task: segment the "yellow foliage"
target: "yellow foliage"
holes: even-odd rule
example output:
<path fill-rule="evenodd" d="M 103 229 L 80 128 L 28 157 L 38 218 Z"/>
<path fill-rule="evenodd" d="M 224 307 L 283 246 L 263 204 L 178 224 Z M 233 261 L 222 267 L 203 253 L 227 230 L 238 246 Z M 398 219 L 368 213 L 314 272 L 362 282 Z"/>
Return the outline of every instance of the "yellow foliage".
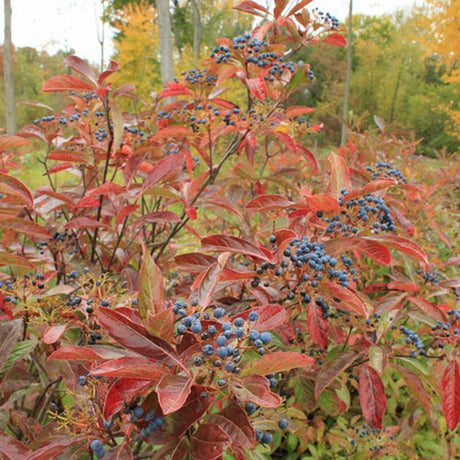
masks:
<path fill-rule="evenodd" d="M 133 83 L 136 87 L 136 94 L 145 100 L 149 100 L 151 91 L 158 91 L 162 89 L 159 62 L 157 53 L 158 49 L 158 27 L 156 21 L 156 9 L 144 1 L 139 4 L 130 3 L 124 7 L 115 25 L 120 34 L 115 42 L 116 52 L 114 59 L 121 65 L 121 70 L 113 75 L 111 79 L 112 83 L 116 87 L 126 83 Z"/>
<path fill-rule="evenodd" d="M 460 0 L 427 0 L 428 12 L 428 17 L 424 18 L 425 25 L 428 31 L 429 37 L 426 43 L 430 50 L 440 56 L 444 63 L 449 64 L 450 70 L 446 76 L 446 81 L 453 82 L 460 82 Z"/>

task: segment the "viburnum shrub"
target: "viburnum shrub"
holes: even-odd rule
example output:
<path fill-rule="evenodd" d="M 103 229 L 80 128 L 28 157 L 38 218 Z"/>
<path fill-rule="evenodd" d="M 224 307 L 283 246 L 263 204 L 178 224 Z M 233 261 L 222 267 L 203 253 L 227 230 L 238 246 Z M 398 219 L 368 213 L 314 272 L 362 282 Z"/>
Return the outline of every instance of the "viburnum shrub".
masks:
<path fill-rule="evenodd" d="M 1 283 L 0 370 L 1 383 L 0 450 L 2 458 L 211 459 L 413 457 L 425 449 L 445 449 L 453 458 L 460 450 L 454 434 L 460 415 L 460 373 L 456 355 L 459 344 L 458 278 L 452 278 L 456 258 L 437 250 L 440 239 L 448 246 L 457 228 L 434 230 L 420 214 L 436 191 L 438 197 L 449 197 L 457 177 L 451 172 L 440 185 L 413 183 L 413 143 L 384 136 L 355 134 L 346 147 L 319 159 L 309 151 L 310 136 L 322 128 L 309 118 L 312 108 L 289 105 L 289 95 L 308 86 L 314 76 L 308 64 L 294 62 L 295 50 L 321 42 L 345 46 L 333 17 L 304 9 L 305 0 L 282 15 L 286 2 L 277 1 L 273 13 L 249 34 L 231 39 L 220 39 L 202 68 L 183 73 L 139 113 L 121 113 L 117 99 L 134 96 L 131 84 L 113 89 L 107 79 L 119 68 L 114 61 L 103 74 L 95 75 L 88 64 L 72 55 L 65 62 L 77 75 L 59 75 L 44 83 L 43 91 L 69 91 L 69 104 L 61 111 L 42 117 L 13 136 L 0 136 L 0 146 L 7 166 L 14 148 L 32 143 L 48 184 L 32 191 L 12 174 L 0 174 Z M 240 107 L 224 96 L 230 79 L 238 82 L 247 90 L 247 102 Z M 247 0 L 236 8 L 262 17 L 269 14 L 263 6 Z M 415 433 L 426 426 L 433 435 L 427 448 Z M 428 216 L 434 219 L 437 209 L 431 207 Z"/>

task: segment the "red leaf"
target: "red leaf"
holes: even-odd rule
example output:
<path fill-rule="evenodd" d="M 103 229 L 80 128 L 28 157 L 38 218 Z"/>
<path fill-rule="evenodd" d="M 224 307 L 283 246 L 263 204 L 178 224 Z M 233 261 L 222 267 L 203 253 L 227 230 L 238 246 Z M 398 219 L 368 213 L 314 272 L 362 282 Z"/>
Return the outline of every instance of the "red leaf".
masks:
<path fill-rule="evenodd" d="M 151 187 L 169 175 L 177 172 L 182 169 L 183 155 L 178 154 L 176 155 L 171 155 L 164 158 L 157 163 L 155 165 L 144 182 L 141 190 L 138 196 L 140 196 L 150 187 Z"/>
<path fill-rule="evenodd" d="M 87 441 L 86 437 L 77 437 L 74 435 L 68 435 L 70 436 L 65 436 L 40 448 L 27 456 L 27 460 L 49 460 L 53 458 L 58 458 L 62 454 L 70 447 L 76 444 L 79 444 Z"/>
<path fill-rule="evenodd" d="M 262 195 L 253 199 L 246 204 L 244 208 L 257 212 L 259 212 L 267 210 L 282 209 L 289 207 L 292 203 L 281 195 Z"/>
<path fill-rule="evenodd" d="M 285 112 L 288 117 L 290 118 L 295 117 L 309 113 L 315 112 L 317 110 L 316 109 L 304 106 L 292 106 L 288 108 L 287 108 Z"/>
<path fill-rule="evenodd" d="M 132 450 L 129 445 L 125 442 L 121 443 L 123 444 L 113 447 L 106 451 L 104 456 L 104 460 L 134 460 L 134 456 Z"/>
<path fill-rule="evenodd" d="M 90 65 L 82 59 L 74 55 L 70 55 L 65 58 L 65 61 L 68 66 L 85 77 L 89 80 L 96 86 L 96 80 L 94 72 Z"/>
<path fill-rule="evenodd" d="M 337 33 L 333 33 L 328 35 L 323 39 L 322 38 L 322 42 L 332 45 L 336 46 L 345 47 L 347 46 L 347 42 L 346 40 L 341 34 Z"/>
<path fill-rule="evenodd" d="M 327 193 L 337 199 L 342 196 L 341 192 L 344 188 L 349 191 L 351 187 L 350 171 L 345 161 L 341 156 L 332 153 L 328 158 L 331 165 L 331 174 L 330 179 L 327 190 Z"/>
<path fill-rule="evenodd" d="M 200 307 L 204 309 L 211 303 L 213 294 L 219 280 L 219 278 L 222 268 L 220 264 L 216 262 L 212 265 L 208 267 L 203 275 L 200 279 L 198 290 L 198 300 Z"/>
<path fill-rule="evenodd" d="M 184 209 L 184 211 L 189 219 L 193 221 L 197 219 L 197 211 L 195 207 L 193 206 L 185 206 Z"/>
<path fill-rule="evenodd" d="M 189 89 L 182 85 L 182 84 L 174 82 L 164 84 L 166 89 L 159 93 L 157 97 L 158 101 L 167 97 L 171 97 L 183 95 L 190 95 L 192 94 Z"/>
<path fill-rule="evenodd" d="M 330 196 L 326 195 L 320 195 L 307 195 L 306 198 L 308 204 L 311 210 L 315 213 L 318 211 L 322 211 L 325 213 L 331 213 L 336 214 L 340 212 L 340 206 L 337 200 Z"/>
<path fill-rule="evenodd" d="M 22 327 L 22 319 L 16 319 L 0 325 L 0 371 L 6 363 L 8 358 L 14 347 L 20 335 Z"/>
<path fill-rule="evenodd" d="M 152 140 L 156 141 L 157 140 L 167 138 L 176 138 L 181 139 L 192 134 L 189 128 L 181 125 L 175 125 L 169 126 L 164 128 L 159 131 L 153 136 Z M 173 155 L 172 158 L 177 160 L 177 157 Z"/>
<path fill-rule="evenodd" d="M 451 431 L 455 429 L 460 419 L 460 372 L 458 364 L 454 357 L 447 365 L 444 371 L 442 382 L 443 397 L 442 406 L 447 422 L 448 427 Z"/>
<path fill-rule="evenodd" d="M 19 441 L 13 438 L 3 434 L 0 434 L 0 456 L 1 460 L 10 460 L 26 459 L 31 452 L 29 448 L 25 445 Z"/>
<path fill-rule="evenodd" d="M 98 312 L 98 318 L 99 322 L 110 336 L 120 344 L 126 348 L 149 358 L 160 361 L 172 364 L 177 365 L 187 371 L 178 359 L 176 351 L 169 343 L 150 335 L 141 325 L 137 324 L 122 314 L 104 307 L 99 307 Z"/>
<path fill-rule="evenodd" d="M 321 308 L 315 304 L 310 304 L 307 309 L 307 325 L 310 336 L 315 344 L 322 350 L 326 350 L 328 346 L 328 324 L 327 320 L 323 318 L 323 314 Z"/>
<path fill-rule="evenodd" d="M 183 406 L 190 393 L 193 382 L 193 377 L 175 374 L 171 374 L 164 374 L 157 386 L 155 391 L 158 396 L 158 400 L 162 410 L 165 415 L 175 412 Z"/>
<path fill-rule="evenodd" d="M 155 362 L 146 358 L 127 356 L 113 359 L 105 362 L 96 368 L 91 370 L 89 374 L 107 377 L 115 377 L 132 378 L 146 380 L 158 380 L 167 372 L 166 368 L 160 366 Z"/>
<path fill-rule="evenodd" d="M 177 442 L 179 438 L 205 414 L 214 400 L 213 396 L 208 392 L 206 387 L 193 385 L 190 394 L 182 407 L 178 410 L 165 418 L 162 430 L 155 430 L 148 438 L 149 443 L 160 445 L 173 441 Z"/>
<path fill-rule="evenodd" d="M 317 377 L 315 385 L 315 398 L 317 399 L 324 390 L 346 369 L 357 359 L 362 355 L 352 350 L 346 352 L 337 354 L 329 360 L 325 362 Z"/>
<path fill-rule="evenodd" d="M 255 442 L 255 433 L 245 410 L 236 403 L 232 401 L 229 405 L 218 413 L 210 416 L 209 418 L 209 422 L 218 424 L 227 434 L 230 438 L 234 446 L 245 448 L 250 448 L 254 446 Z"/>
<path fill-rule="evenodd" d="M 106 420 L 108 420 L 116 413 L 122 409 L 124 402 L 130 400 L 138 393 L 147 387 L 152 386 L 152 380 L 147 380 L 128 378 L 120 378 L 118 381 L 112 384 L 107 393 L 104 404 L 103 413 Z"/>
<path fill-rule="evenodd" d="M 103 227 L 107 229 L 111 229 L 108 225 L 102 222 L 100 222 L 93 218 L 83 216 L 72 219 L 65 224 L 64 229 L 83 229 L 92 228 Z"/>
<path fill-rule="evenodd" d="M 391 255 L 387 247 L 377 242 L 366 239 L 366 237 L 362 238 L 358 237 L 352 238 L 338 238 L 325 242 L 325 248 L 329 254 L 338 255 L 342 253 L 357 250 L 378 264 L 384 266 L 388 266 L 391 260 Z"/>
<path fill-rule="evenodd" d="M 89 196 L 98 195 L 105 195 L 113 193 L 114 194 L 120 194 L 124 192 L 125 188 L 122 186 L 118 184 L 110 182 L 106 182 L 98 187 L 91 189 L 88 193 Z"/>
<path fill-rule="evenodd" d="M 339 309 L 348 311 L 359 315 L 368 318 L 369 316 L 366 305 L 355 292 L 340 285 L 333 282 L 327 281 L 323 281 L 322 285 L 325 291 L 330 293 L 332 297 L 330 300 L 331 305 L 332 305 Z M 340 302 L 336 301 L 335 298 L 340 299 Z"/>
<path fill-rule="evenodd" d="M 229 252 L 241 254 L 246 256 L 265 261 L 271 260 L 266 256 L 264 252 L 252 243 L 240 238 L 226 235 L 215 235 L 201 239 L 201 244 L 204 251 L 211 252 Z"/>
<path fill-rule="evenodd" d="M 358 197 L 378 191 L 389 187 L 393 185 L 397 185 L 399 183 L 394 179 L 378 179 L 371 182 L 362 188 L 360 189 L 355 189 L 348 193 L 345 198 L 346 201 L 350 201 Z"/>
<path fill-rule="evenodd" d="M 250 79 L 247 80 L 247 85 L 252 94 L 258 99 L 262 101 L 266 99 L 267 95 L 267 89 L 266 84 L 262 76 L 257 76 L 257 77 Z"/>
<path fill-rule="evenodd" d="M 147 313 L 146 324 L 147 329 L 151 334 L 169 342 L 173 341 L 174 331 L 175 315 L 172 309 L 166 309 L 154 315 Z"/>
<path fill-rule="evenodd" d="M 230 384 L 233 392 L 241 402 L 252 402 L 262 407 L 269 408 L 276 408 L 281 404 L 282 400 L 278 395 L 270 391 L 270 384 L 268 379 L 261 375 L 251 375 L 238 379 L 233 379 Z"/>
<path fill-rule="evenodd" d="M 23 138 L 23 137 L 12 135 L 3 135 L 1 136 L 0 137 L 0 151 L 6 150 L 20 146 L 27 145 L 31 143 L 29 140 Z"/>
<path fill-rule="evenodd" d="M 439 321 L 445 322 L 447 320 L 446 316 L 442 310 L 436 305 L 422 298 L 414 297 L 410 297 L 406 300 L 408 300 L 412 303 L 424 313 Z"/>
<path fill-rule="evenodd" d="M 194 460 L 215 460 L 221 457 L 223 451 L 227 448 L 230 443 L 230 438 L 220 426 L 216 424 L 206 423 L 202 423 L 191 439 L 191 445 L 190 454 Z"/>
<path fill-rule="evenodd" d="M 51 344 L 55 343 L 61 338 L 67 327 L 67 325 L 63 324 L 65 325 L 58 325 L 50 326 L 45 332 L 42 337 L 43 342 L 46 344 Z"/>
<path fill-rule="evenodd" d="M 179 216 L 173 212 L 169 211 L 160 211 L 158 212 L 154 212 L 146 214 L 141 217 L 137 219 L 133 222 L 133 228 L 139 228 L 142 224 L 147 223 L 154 223 L 177 222 L 182 222 Z"/>
<path fill-rule="evenodd" d="M 314 0 L 303 0 L 297 4 L 287 13 L 286 17 L 288 17 L 294 14 L 313 1 Z"/>
<path fill-rule="evenodd" d="M 30 220 L 17 217 L 12 217 L 9 215 L 5 215 L 1 214 L 0 217 L 0 228 L 7 229 L 12 231 L 16 233 L 21 233 L 26 235 L 30 237 L 31 236 L 46 240 L 51 238 L 51 234 L 42 226 Z"/>
<path fill-rule="evenodd" d="M 91 196 L 86 196 L 81 199 L 76 205 L 77 208 L 86 208 L 99 207 L 101 202 L 97 199 Z"/>
<path fill-rule="evenodd" d="M 137 204 L 128 204 L 120 210 L 117 214 L 115 218 L 115 226 L 119 226 L 124 220 L 127 217 L 134 213 L 140 206 Z"/>
<path fill-rule="evenodd" d="M 195 274 L 200 273 L 205 270 L 211 265 L 216 262 L 216 258 L 202 253 L 194 252 L 195 253 L 190 253 L 179 255 L 174 258 L 175 265 L 178 270 L 187 272 Z"/>
<path fill-rule="evenodd" d="M 259 359 L 251 361 L 243 370 L 241 374 L 243 376 L 253 374 L 257 374 L 264 375 L 287 371 L 293 369 L 304 367 L 309 367 L 314 366 L 315 361 L 312 358 L 297 352 L 273 352 L 263 356 Z"/>
<path fill-rule="evenodd" d="M 99 345 L 89 347 L 69 345 L 61 347 L 52 353 L 48 358 L 48 360 L 66 360 L 70 361 L 75 360 L 83 360 L 87 361 L 94 360 L 103 360 L 114 359 L 126 356 L 130 352 L 110 346 L 105 346 Z"/>
<path fill-rule="evenodd" d="M 378 429 L 382 428 L 382 422 L 386 407 L 386 398 L 384 386 L 380 376 L 376 370 L 370 366 L 362 364 L 360 368 L 359 379 L 359 388 L 360 402 L 364 418 L 371 424 Z"/>
<path fill-rule="evenodd" d="M 0 174 L 0 192 L 6 195 L 13 197 L 17 199 L 28 207 L 32 208 L 34 204 L 33 196 L 27 187 L 19 180 L 11 176 L 1 173 Z"/>
<path fill-rule="evenodd" d="M 140 286 L 137 300 L 139 312 L 144 322 L 148 312 L 154 315 L 164 310 L 165 306 L 163 288 L 163 276 L 162 272 L 155 262 L 148 249 L 142 244 L 143 256 L 143 262 L 139 274 L 139 282 Z"/>
<path fill-rule="evenodd" d="M 281 305 L 273 304 L 253 308 L 252 310 L 257 312 L 259 316 L 257 320 L 253 325 L 253 329 L 257 330 L 258 332 L 262 332 L 271 330 L 284 323 L 286 319 L 286 312 L 285 308 Z"/>
<path fill-rule="evenodd" d="M 367 240 L 374 241 L 387 245 L 396 250 L 404 253 L 422 262 L 427 266 L 429 266 L 429 260 L 425 252 L 419 245 L 412 241 L 402 237 L 386 235 L 381 235 L 373 237 L 366 237 Z"/>
<path fill-rule="evenodd" d="M 98 80 L 99 85 L 102 85 L 106 78 L 115 72 L 121 69 L 118 63 L 112 60 L 111 60 L 106 70 L 99 75 Z M 114 93 L 114 97 L 116 97 L 115 95 Z"/>
<path fill-rule="evenodd" d="M 250 0 L 246 0 L 236 6 L 233 7 L 233 9 L 241 11 L 262 17 L 264 17 L 264 14 L 259 13 L 262 12 L 268 15 L 268 10 L 262 6 L 255 2 Z"/>
<path fill-rule="evenodd" d="M 52 92 L 75 91 L 93 91 L 95 88 L 90 84 L 85 82 L 74 76 L 70 75 L 59 75 L 52 78 L 45 82 L 42 88 L 42 92 Z"/>
<path fill-rule="evenodd" d="M 297 149 L 296 144 L 290 135 L 287 134 L 281 131 L 279 131 L 274 130 L 269 132 L 274 135 L 288 150 L 294 153 L 297 153 Z"/>
<path fill-rule="evenodd" d="M 59 161 L 71 162 L 78 163 L 88 163 L 88 158 L 84 155 L 80 153 L 76 152 L 69 151 L 63 150 L 56 150 L 50 153 L 49 153 L 47 158 L 48 160 Z"/>
<path fill-rule="evenodd" d="M 0 252 L 0 266 L 4 266 L 7 265 L 21 267 L 30 269 L 35 270 L 37 269 L 35 265 L 25 258 L 21 256 L 11 253 L 4 252 Z"/>

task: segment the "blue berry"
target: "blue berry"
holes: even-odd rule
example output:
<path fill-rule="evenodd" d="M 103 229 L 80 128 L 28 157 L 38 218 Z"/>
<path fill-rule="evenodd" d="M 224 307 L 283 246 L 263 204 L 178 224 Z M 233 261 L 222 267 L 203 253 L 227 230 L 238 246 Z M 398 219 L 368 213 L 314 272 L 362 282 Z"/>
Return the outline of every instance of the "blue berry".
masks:
<path fill-rule="evenodd" d="M 256 441 L 261 441 L 263 437 L 263 431 L 259 429 L 256 429 L 255 431 Z"/>
<path fill-rule="evenodd" d="M 260 340 L 265 344 L 270 342 L 272 338 L 270 333 L 268 332 L 262 332 L 264 333 L 260 334 Z"/>
<path fill-rule="evenodd" d="M 227 341 L 226 337 L 221 335 L 222 336 L 217 337 L 216 342 L 216 344 L 220 347 L 225 346 L 225 345 Z"/>
<path fill-rule="evenodd" d="M 257 312 L 255 311 L 251 311 L 248 316 L 249 321 L 253 322 L 257 320 L 259 316 Z"/>
<path fill-rule="evenodd" d="M 263 435 L 262 439 L 262 443 L 266 444 L 270 444 L 272 442 L 273 438 L 272 434 L 267 432 Z"/>
<path fill-rule="evenodd" d="M 278 425 L 280 429 L 284 430 L 288 428 L 289 424 L 288 420 L 283 418 L 279 420 Z"/>
<path fill-rule="evenodd" d="M 203 353 L 207 355 L 212 355 L 214 353 L 214 349 L 212 345 L 206 344 L 203 348 Z"/>
<path fill-rule="evenodd" d="M 238 317 L 238 318 L 235 319 L 234 324 L 237 327 L 242 327 L 244 325 L 244 321 L 243 319 Z"/>
<path fill-rule="evenodd" d="M 248 415 L 249 415 L 253 414 L 256 410 L 256 405 L 254 403 L 250 402 L 249 402 L 245 405 L 245 409 Z"/>
<path fill-rule="evenodd" d="M 133 410 L 133 414 L 138 418 L 142 417 L 142 416 L 144 413 L 144 409 L 142 407 L 138 406 Z"/>
<path fill-rule="evenodd" d="M 215 308 L 213 312 L 214 317 L 218 319 L 223 317 L 225 314 L 225 310 L 222 308 Z"/>
<path fill-rule="evenodd" d="M 202 329 L 202 327 L 200 321 L 196 321 L 194 322 L 193 322 L 191 327 L 191 331 L 196 334 L 201 333 Z"/>
<path fill-rule="evenodd" d="M 219 347 L 216 352 L 217 356 L 222 359 L 225 359 L 227 356 L 227 348 L 225 347 Z"/>
<path fill-rule="evenodd" d="M 85 386 L 87 383 L 87 378 L 84 376 L 79 376 L 78 380 L 78 384 L 82 386 Z"/>
<path fill-rule="evenodd" d="M 96 451 L 101 449 L 102 447 L 103 449 L 103 444 L 99 439 L 95 439 L 91 442 L 90 446 L 91 450 Z"/>

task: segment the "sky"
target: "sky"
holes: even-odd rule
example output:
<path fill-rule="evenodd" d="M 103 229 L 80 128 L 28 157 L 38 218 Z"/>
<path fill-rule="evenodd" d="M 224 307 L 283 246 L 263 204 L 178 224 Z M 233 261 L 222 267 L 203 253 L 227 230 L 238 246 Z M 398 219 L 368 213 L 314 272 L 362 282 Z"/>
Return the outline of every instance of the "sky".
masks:
<path fill-rule="evenodd" d="M 14 45 L 18 47 L 30 46 L 52 54 L 60 49 L 67 50 L 73 49 L 76 55 L 93 63 L 99 63 L 101 59 L 101 47 L 99 41 L 101 34 L 101 23 L 99 19 L 102 11 L 101 0 L 11 0 L 12 11 L 12 37 Z M 390 13 L 399 9 L 411 9 L 415 1 L 420 4 L 421 0 L 354 0 L 353 5 L 354 13 L 375 14 Z M 315 0 L 308 5 L 309 9 L 316 7 L 335 16 L 340 20 L 344 20 L 348 13 L 348 0 Z M 112 37 L 112 32 L 106 24 L 104 36 L 104 54 L 106 63 L 113 52 Z M 3 42 L 3 27 L 4 19 L 2 6 L 0 13 L 0 42 Z M 266 2 L 258 0 L 262 4 Z"/>

